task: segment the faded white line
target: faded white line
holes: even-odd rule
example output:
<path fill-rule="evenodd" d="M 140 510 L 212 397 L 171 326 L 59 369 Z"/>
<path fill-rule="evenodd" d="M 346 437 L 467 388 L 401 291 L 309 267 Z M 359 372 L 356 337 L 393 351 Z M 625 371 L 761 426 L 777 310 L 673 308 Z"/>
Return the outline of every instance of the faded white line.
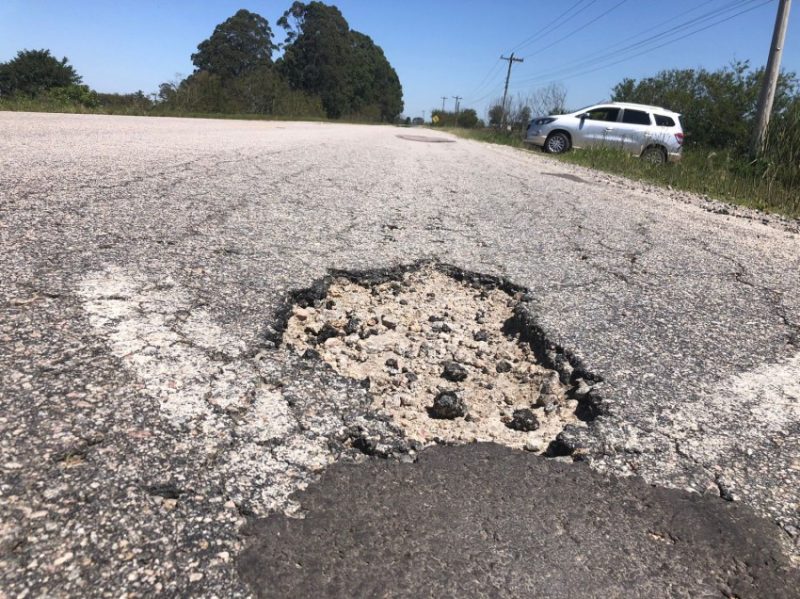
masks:
<path fill-rule="evenodd" d="M 259 514 L 274 510 L 292 511 L 297 508 L 287 497 L 307 485 L 309 474 L 324 467 L 332 460 L 323 437 L 304 435 L 281 392 L 263 386 L 256 364 L 242 356 L 244 345 L 220 327 L 205 310 L 193 307 L 189 295 L 170 280 L 155 282 L 117 266 L 85 276 L 79 287 L 90 322 L 96 333 L 107 340 L 111 350 L 141 381 L 146 392 L 158 401 L 162 415 L 177 427 L 187 427 L 198 432 L 207 452 L 218 451 L 221 439 L 234 439 L 220 466 L 220 478 L 234 500 L 244 501 Z M 274 449 L 265 449 L 263 443 L 273 440 L 278 444 Z M 330 419 L 325 421 L 329 428 L 339 425 Z"/>

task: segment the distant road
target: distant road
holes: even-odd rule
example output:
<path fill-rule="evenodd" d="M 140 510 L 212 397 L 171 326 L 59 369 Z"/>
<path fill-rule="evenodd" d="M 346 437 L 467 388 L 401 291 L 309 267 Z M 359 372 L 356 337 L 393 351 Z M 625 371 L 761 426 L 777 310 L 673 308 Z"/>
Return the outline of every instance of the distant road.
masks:
<path fill-rule="evenodd" d="M 601 415 L 586 426 L 567 429 L 559 447 L 602 473 L 641 476 L 647 483 L 735 500 L 773 524 L 758 528 L 757 547 L 768 546 L 777 585 L 787 558 L 800 556 L 800 236 L 788 225 L 709 212 L 698 202 L 517 150 L 473 142 L 429 143 L 427 138 L 454 139 L 425 129 L 307 123 L 0 113 L 0 596 L 35 595 L 245 595 L 251 592 L 236 572 L 237 558 L 250 541 L 240 530 L 249 519 L 301 507 L 290 497 L 339 459 L 343 432 L 358 429 L 392 443 L 403 444 L 392 425 L 374 420 L 365 389 L 317 363 L 268 344 L 290 291 L 308 287 L 334 269 L 372 270 L 430 260 L 505 278 L 529 290 L 525 300 L 548 340 L 576 356 L 601 384 L 593 390 Z M 614 504 L 613 493 L 602 491 L 596 502 Z M 730 504 L 716 499 L 709 509 L 724 511 Z"/>

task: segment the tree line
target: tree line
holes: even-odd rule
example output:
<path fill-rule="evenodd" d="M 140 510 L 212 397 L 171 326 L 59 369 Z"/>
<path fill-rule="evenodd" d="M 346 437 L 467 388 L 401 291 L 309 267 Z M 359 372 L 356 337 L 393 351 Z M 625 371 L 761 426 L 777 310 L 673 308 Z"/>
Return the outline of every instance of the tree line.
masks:
<path fill-rule="evenodd" d="M 47 50 L 22 50 L 8 63 L 0 63 L 0 99 L 23 98 L 118 111 L 173 113 L 228 113 L 291 117 L 343 118 L 372 121 L 394 121 L 403 110 L 403 93 L 399 77 L 379 46 L 366 34 L 351 29 L 339 9 L 316 1 L 306 3 L 295 1 L 276 23 L 286 32 L 283 44 L 277 44 L 270 23 L 261 15 L 242 9 L 216 27 L 208 39 L 201 41 L 191 59 L 196 70 L 183 80 L 160 84 L 157 94 L 100 94 L 88 88 L 66 58 L 59 60 Z"/>

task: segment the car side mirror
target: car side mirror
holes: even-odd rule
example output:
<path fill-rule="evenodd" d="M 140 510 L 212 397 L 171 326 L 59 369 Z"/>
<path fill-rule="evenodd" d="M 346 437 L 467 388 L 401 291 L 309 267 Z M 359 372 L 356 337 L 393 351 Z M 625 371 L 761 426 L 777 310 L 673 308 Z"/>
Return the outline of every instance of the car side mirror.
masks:
<path fill-rule="evenodd" d="M 578 114 L 578 118 L 582 120 L 587 119 L 589 115 L 588 113 L 584 113 L 579 115 Z"/>

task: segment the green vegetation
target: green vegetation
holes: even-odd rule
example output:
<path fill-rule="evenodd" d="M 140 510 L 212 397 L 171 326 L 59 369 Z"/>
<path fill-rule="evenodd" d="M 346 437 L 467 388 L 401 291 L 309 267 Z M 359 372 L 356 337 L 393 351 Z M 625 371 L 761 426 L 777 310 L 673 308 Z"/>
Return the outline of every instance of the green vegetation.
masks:
<path fill-rule="evenodd" d="M 716 151 L 700 148 L 690 148 L 685 151 L 682 161 L 676 164 L 654 165 L 617 150 L 600 148 L 591 150 L 571 152 L 558 157 L 564 161 L 622 175 L 629 178 L 706 195 L 712 198 L 790 217 L 800 217 L 800 187 L 788 185 L 777 177 L 764 176 L 757 167 L 745 162 L 732 151 Z"/>
<path fill-rule="evenodd" d="M 728 67 L 712 72 L 701 69 L 669 70 L 639 81 L 625 79 L 613 89 L 612 100 L 665 106 L 680 113 L 686 137 L 683 160 L 677 164 L 652 165 L 622 152 L 608 148 L 575 151 L 556 157 L 562 160 L 652 183 L 707 195 L 713 198 L 792 217 L 800 217 L 800 83 L 793 73 L 782 73 L 765 150 L 756 160 L 748 155 L 763 71 L 751 69 L 747 62 L 736 62 Z M 486 142 L 521 147 L 524 134 L 522 118 L 506 118 L 512 130 L 490 129 L 451 129 L 457 135 Z M 555 90 L 547 90 L 543 104 L 563 105 L 563 97 Z M 524 97 L 516 104 L 515 114 L 523 114 L 532 101 Z M 490 109 L 490 123 L 499 123 L 503 112 L 497 107 Z"/>
<path fill-rule="evenodd" d="M 696 147 L 686 148 L 681 163 L 654 165 L 623 152 L 608 148 L 601 148 L 569 152 L 561 155 L 543 155 L 555 159 L 621 175 L 632 179 L 706 195 L 712 198 L 796 218 L 800 215 L 800 139 L 789 137 L 800 132 L 800 125 L 792 129 L 771 127 L 766 155 L 759 161 L 747 161 L 735 152 Z M 467 139 L 521 148 L 524 144 L 520 134 L 490 128 L 478 129 L 465 129 L 447 128 L 446 131 Z"/>
<path fill-rule="evenodd" d="M 46 50 L 21 51 L 14 60 L 0 64 L 0 110 L 11 110 L 122 114 L 191 116 L 198 115 L 236 115 L 248 118 L 267 118 L 339 119 L 358 122 L 393 122 L 403 110 L 402 89 L 398 76 L 379 47 L 367 35 L 351 29 L 338 8 L 315 2 L 294 2 L 277 23 L 287 32 L 282 56 L 273 61 L 273 53 L 280 48 L 273 41 L 273 33 L 267 20 L 258 14 L 243 9 L 216 27 L 209 38 L 201 42 L 191 58 L 196 70 L 183 80 L 161 84 L 157 94 L 99 94 L 81 84 L 81 79 L 65 57 L 60 62 Z"/>
<path fill-rule="evenodd" d="M 49 50 L 22 50 L 17 53 L 16 57 L 6 63 L 0 63 L 0 97 L 4 97 L 19 94 L 30 96 L 34 96 L 55 88 L 64 88 L 81 84 L 81 79 L 72 66 L 68 64 L 67 58 L 58 59 L 51 55 Z"/>
<path fill-rule="evenodd" d="M 471 129 L 477 127 L 484 127 L 484 123 L 479 118 L 476 111 L 470 108 L 466 108 L 457 113 L 449 111 L 437 110 L 433 110 L 431 115 L 432 121 L 432 126 L 437 127 L 458 127 L 467 129 Z"/>

